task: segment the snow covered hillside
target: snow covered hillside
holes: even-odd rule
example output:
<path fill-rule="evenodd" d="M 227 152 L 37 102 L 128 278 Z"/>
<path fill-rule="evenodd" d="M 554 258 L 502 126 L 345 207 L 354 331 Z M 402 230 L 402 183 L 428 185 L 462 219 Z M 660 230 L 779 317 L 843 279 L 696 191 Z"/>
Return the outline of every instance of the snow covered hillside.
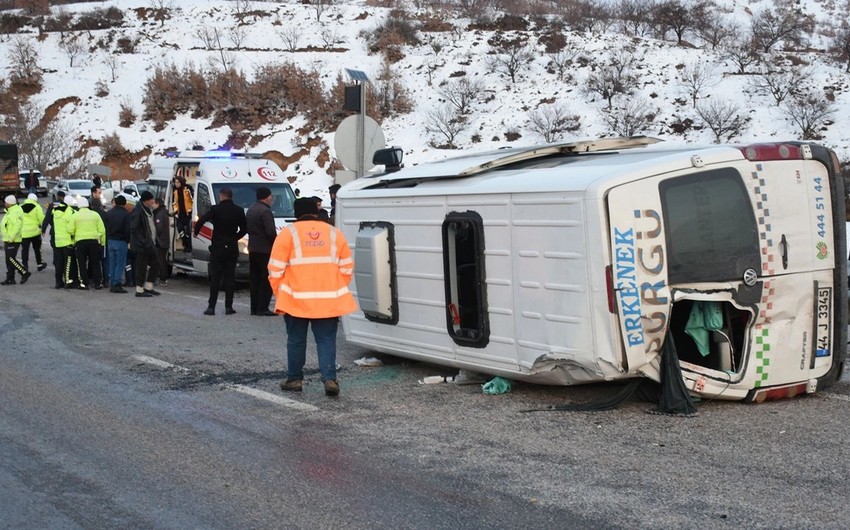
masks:
<path fill-rule="evenodd" d="M 816 124 L 816 134 L 845 161 L 850 160 L 850 75 L 829 48 L 847 13 L 829 2 L 806 1 L 796 6 L 809 20 L 811 29 L 795 47 L 781 41 L 742 68 L 728 51 L 731 44 L 715 47 L 688 30 L 680 46 L 672 30 L 665 40 L 623 34 L 614 23 L 590 31 L 564 27 L 553 45 L 553 29 L 541 26 L 546 17 L 526 16 L 526 29 L 500 31 L 466 18 L 447 18 L 447 11 L 408 8 L 413 20 L 432 22 L 417 32 L 419 44 L 399 46 L 402 57 L 388 67 L 412 103 L 412 111 L 384 119 L 381 125 L 387 144 L 404 148 L 406 166 L 459 153 L 456 149 L 490 150 L 504 146 L 613 136 L 623 129 L 676 142 L 713 143 L 718 135 L 705 123 L 707 110 L 730 110 L 738 120 L 735 130 L 720 133 L 722 141 L 746 142 L 802 139 L 801 129 L 787 109 L 793 93 L 778 104 L 765 74 L 768 65 L 781 72 L 780 83 L 795 83 L 796 91 L 828 102 L 826 119 Z M 10 79 L 14 70 L 14 52 L 22 39 L 35 45 L 42 89 L 29 98 L 41 117 L 49 107 L 58 121 L 79 138 L 77 167 L 105 161 L 98 143 L 114 134 L 131 153 L 120 160 L 106 160 L 111 165 L 126 164 L 118 173 L 144 178 L 148 159 L 170 149 L 185 149 L 197 145 L 210 149 L 226 145 L 233 129 L 185 112 L 160 128 L 142 118 L 145 82 L 157 68 L 170 64 L 211 70 L 229 63 L 250 77 L 262 66 L 287 61 L 318 72 L 327 90 L 347 68 L 363 71 L 374 81 L 385 66 L 383 55 L 368 52 L 367 38 L 391 16 L 391 10 L 362 0 L 302 3 L 186 0 L 108 0 L 51 7 L 51 16 L 74 17 L 93 10 L 114 7 L 125 12 L 118 28 L 47 32 L 28 24 L 12 33 L 0 31 L 0 78 Z M 251 131 L 251 152 L 278 151 L 287 161 L 286 173 L 305 194 L 326 195 L 327 186 L 333 182 L 334 130 L 310 130 L 301 116 Z M 753 16 L 776 3 L 729 0 L 715 10 L 720 27 L 748 29 Z M 609 99 L 597 88 L 603 72 L 619 70 L 629 84 Z M 137 117 L 130 126 L 120 126 L 122 107 Z M 520 37 L 524 44 L 518 50 L 504 45 Z M 165 8 L 166 17 L 155 17 L 157 6 Z M 210 35 L 218 35 L 217 45 L 211 45 Z"/>

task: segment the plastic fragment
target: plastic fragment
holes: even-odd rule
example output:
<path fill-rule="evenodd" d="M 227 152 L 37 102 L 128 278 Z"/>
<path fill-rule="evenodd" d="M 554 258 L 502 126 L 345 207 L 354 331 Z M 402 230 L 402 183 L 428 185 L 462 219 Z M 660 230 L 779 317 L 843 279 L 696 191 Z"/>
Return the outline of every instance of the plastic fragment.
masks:
<path fill-rule="evenodd" d="M 502 394 L 510 392 L 512 387 L 512 381 L 497 376 L 492 379 L 483 385 L 482 386 L 483 393 L 490 395 Z"/>
<path fill-rule="evenodd" d="M 359 366 L 366 367 L 375 367 L 382 366 L 382 361 L 374 357 L 364 357 L 359 359 L 354 360 L 354 363 Z"/>

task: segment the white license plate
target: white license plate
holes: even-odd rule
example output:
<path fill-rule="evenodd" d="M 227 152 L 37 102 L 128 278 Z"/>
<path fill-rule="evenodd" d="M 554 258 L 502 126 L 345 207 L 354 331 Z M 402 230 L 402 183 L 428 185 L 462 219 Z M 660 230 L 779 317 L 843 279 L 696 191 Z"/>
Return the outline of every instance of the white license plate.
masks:
<path fill-rule="evenodd" d="M 815 332 L 816 334 L 815 357 L 826 357 L 830 356 L 830 346 L 832 311 L 832 287 L 817 288 L 817 296 L 815 308 L 816 312 L 816 323 Z"/>

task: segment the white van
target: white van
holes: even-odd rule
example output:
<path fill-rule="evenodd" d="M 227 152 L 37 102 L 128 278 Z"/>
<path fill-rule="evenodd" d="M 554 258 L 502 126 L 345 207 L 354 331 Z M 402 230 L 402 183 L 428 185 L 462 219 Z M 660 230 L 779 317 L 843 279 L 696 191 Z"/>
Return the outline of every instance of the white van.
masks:
<path fill-rule="evenodd" d="M 847 353 L 847 291 L 844 188 L 835 154 L 820 145 L 796 142 L 731 146 L 654 145 L 658 140 L 642 137 L 611 139 L 481 153 L 370 176 L 348 183 L 338 192 L 336 220 L 355 252 L 355 277 L 352 285 L 361 309 L 343 319 L 345 335 L 349 342 L 382 352 L 534 383 L 567 385 L 641 377 L 659 381 L 662 346 L 672 339 L 688 392 L 701 397 L 759 401 L 813 392 L 839 379 Z"/>
<path fill-rule="evenodd" d="M 230 188 L 233 193 L 233 202 L 247 210 L 256 200 L 256 188 L 269 187 L 275 200 L 271 207 L 278 231 L 289 221 L 293 220 L 295 196 L 283 172 L 275 163 L 256 154 L 221 151 L 183 151 L 153 160 L 147 181 L 149 191 L 164 200 L 170 214 L 174 214 L 173 207 L 173 180 L 177 175 L 185 177 L 187 184 L 193 191 L 192 225 L 217 202 L 222 188 Z M 201 229 L 198 237 L 192 237 L 191 253 L 185 251 L 172 216 L 171 221 L 171 247 L 168 254 L 168 264 L 174 269 L 208 274 L 209 249 L 213 228 L 209 223 Z M 240 257 L 237 263 L 236 278 L 248 279 L 247 236 L 239 241 Z"/>

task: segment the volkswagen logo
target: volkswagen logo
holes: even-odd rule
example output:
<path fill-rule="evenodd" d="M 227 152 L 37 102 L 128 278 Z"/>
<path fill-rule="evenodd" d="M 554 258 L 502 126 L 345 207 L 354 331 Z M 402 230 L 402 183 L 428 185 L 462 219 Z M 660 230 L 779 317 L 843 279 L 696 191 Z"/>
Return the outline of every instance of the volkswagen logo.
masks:
<path fill-rule="evenodd" d="M 743 280 L 744 284 L 748 286 L 752 286 L 756 284 L 758 277 L 757 273 L 753 268 L 749 268 L 745 270 L 743 276 Z"/>

